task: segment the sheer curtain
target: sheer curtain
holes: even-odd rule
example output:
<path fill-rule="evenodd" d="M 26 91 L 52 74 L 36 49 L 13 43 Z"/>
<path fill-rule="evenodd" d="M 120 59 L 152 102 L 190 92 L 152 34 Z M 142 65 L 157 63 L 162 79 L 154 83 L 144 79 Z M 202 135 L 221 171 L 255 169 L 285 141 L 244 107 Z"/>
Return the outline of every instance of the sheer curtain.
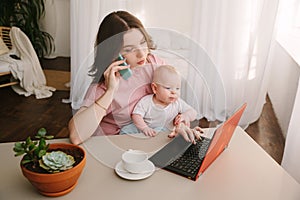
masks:
<path fill-rule="evenodd" d="M 210 120 L 218 119 L 222 120 L 229 115 L 246 101 L 248 103 L 248 107 L 241 121 L 240 125 L 246 125 L 257 120 L 261 114 L 267 91 L 269 66 L 267 64 L 270 46 L 273 36 L 273 29 L 277 12 L 278 0 L 227 0 L 223 1 L 213 0 L 202 0 L 195 1 L 194 20 L 192 34 L 193 39 L 203 46 L 209 56 L 216 67 L 224 87 L 222 88 L 216 88 L 209 93 L 218 93 L 214 95 L 217 97 L 223 88 L 225 95 L 225 98 L 215 99 L 214 102 L 208 100 L 212 94 L 198 92 L 198 96 L 202 95 L 203 103 L 202 110 L 198 111 Z M 197 78 L 193 73 L 189 73 L 189 79 L 196 82 Z M 206 79 L 214 78 L 211 76 Z"/>

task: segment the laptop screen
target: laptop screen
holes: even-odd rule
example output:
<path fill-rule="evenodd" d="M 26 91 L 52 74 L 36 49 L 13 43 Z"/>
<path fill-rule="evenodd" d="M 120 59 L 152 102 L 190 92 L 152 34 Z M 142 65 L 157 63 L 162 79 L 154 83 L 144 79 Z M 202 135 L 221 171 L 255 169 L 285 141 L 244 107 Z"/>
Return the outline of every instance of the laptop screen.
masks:
<path fill-rule="evenodd" d="M 223 151 L 228 145 L 229 142 L 233 134 L 235 129 L 238 124 L 241 117 L 246 107 L 246 104 L 245 104 L 237 111 L 219 127 L 217 129 L 215 132 L 208 150 L 201 166 L 199 172 L 200 174 L 204 172 L 208 167 Z"/>

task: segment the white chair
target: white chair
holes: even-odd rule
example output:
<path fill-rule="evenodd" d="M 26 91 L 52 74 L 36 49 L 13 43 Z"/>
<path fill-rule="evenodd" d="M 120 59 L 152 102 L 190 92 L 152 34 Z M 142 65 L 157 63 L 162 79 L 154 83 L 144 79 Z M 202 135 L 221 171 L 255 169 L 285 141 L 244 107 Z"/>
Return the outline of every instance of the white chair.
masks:
<path fill-rule="evenodd" d="M 0 26 L 0 37 L 3 41 L 6 46 L 7 46 L 9 50 L 12 49 L 12 45 L 9 33 L 10 33 L 11 28 L 9 27 Z M 11 75 L 11 73 L 8 66 L 9 66 L 9 64 L 1 62 L 0 63 L 0 77 L 2 76 L 6 76 Z M 2 83 L 0 84 L 0 88 L 4 87 L 9 86 L 15 85 L 19 83 L 18 81 L 7 81 L 9 82 Z"/>

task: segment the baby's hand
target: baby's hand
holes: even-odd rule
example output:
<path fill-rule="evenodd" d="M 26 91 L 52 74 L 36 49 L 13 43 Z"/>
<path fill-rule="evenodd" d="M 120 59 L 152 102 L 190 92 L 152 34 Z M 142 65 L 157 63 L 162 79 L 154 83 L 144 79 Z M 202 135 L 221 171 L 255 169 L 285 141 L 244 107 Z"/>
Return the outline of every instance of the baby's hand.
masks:
<path fill-rule="evenodd" d="M 186 119 L 185 116 L 180 113 L 175 117 L 173 124 L 174 122 L 174 126 L 176 126 L 180 124 L 182 121 L 186 126 L 190 127 L 190 123 L 189 119 Z"/>
<path fill-rule="evenodd" d="M 147 136 L 153 137 L 156 136 L 156 131 L 149 127 L 147 127 L 143 129 L 142 132 Z"/>

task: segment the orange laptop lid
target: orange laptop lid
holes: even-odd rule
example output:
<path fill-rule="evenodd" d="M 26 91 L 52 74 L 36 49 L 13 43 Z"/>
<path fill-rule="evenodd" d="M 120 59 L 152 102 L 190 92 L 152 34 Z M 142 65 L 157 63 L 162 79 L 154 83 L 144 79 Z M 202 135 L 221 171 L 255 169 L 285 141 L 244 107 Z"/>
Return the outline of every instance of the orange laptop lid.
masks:
<path fill-rule="evenodd" d="M 208 150 L 198 173 L 197 177 L 199 177 L 209 166 L 224 150 L 227 147 L 230 140 L 233 134 L 235 129 L 238 124 L 241 117 L 247 105 L 247 103 L 243 104 L 241 108 L 237 111 L 219 127 L 217 129 L 215 132 Z"/>

